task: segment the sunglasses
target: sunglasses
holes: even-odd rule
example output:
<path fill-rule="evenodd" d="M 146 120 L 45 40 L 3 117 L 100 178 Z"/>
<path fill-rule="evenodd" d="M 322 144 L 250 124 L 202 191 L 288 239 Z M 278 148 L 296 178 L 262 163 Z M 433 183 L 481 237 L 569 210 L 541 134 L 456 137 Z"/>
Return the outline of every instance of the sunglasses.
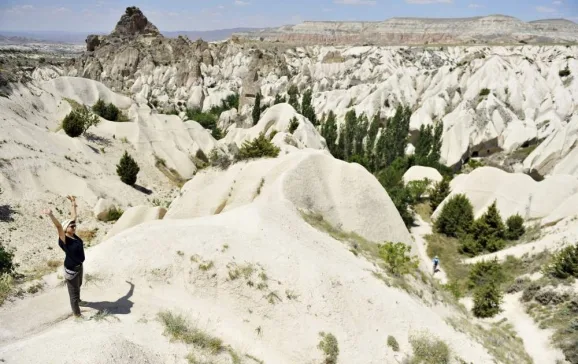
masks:
<path fill-rule="evenodd" d="M 72 224 L 68 226 L 71 228 L 76 228 L 76 225 Z"/>

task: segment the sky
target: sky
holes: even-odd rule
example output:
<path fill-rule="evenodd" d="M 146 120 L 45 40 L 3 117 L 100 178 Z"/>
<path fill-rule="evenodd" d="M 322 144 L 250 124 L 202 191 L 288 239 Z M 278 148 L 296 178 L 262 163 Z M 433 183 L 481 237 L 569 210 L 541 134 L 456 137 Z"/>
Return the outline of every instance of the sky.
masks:
<path fill-rule="evenodd" d="M 365 21 L 379 21 L 394 17 L 466 17 L 499 14 L 509 15 L 525 21 L 540 19 L 565 18 L 578 23 L 578 0 L 162 0 L 121 1 L 79 0 L 42 1 L 38 0 L 0 0 L 0 30 L 11 31 L 52 31 L 110 33 L 127 6 L 138 6 L 144 13 L 146 17 L 162 31 L 225 29 L 239 27 L 271 27 L 297 23 L 307 20 Z"/>

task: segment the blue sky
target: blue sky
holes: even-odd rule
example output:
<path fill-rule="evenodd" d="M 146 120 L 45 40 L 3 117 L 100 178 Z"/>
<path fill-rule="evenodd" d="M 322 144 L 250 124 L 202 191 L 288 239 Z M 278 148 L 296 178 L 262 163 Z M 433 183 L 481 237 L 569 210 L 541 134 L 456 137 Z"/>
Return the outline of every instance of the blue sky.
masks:
<path fill-rule="evenodd" d="M 578 0 L 361 0 L 163 0 L 120 1 L 78 0 L 44 1 L 31 0 L 0 0 L 0 30 L 36 31 L 43 30 L 92 32 L 107 32 L 111 31 L 126 7 L 134 5 L 140 7 L 148 18 L 161 30 L 169 31 L 180 30 L 206 30 L 239 27 L 263 27 L 297 23 L 306 20 L 355 20 L 378 21 L 393 17 L 466 17 L 493 14 L 501 14 L 510 15 L 526 21 L 549 18 L 565 18 L 578 23 Z"/>

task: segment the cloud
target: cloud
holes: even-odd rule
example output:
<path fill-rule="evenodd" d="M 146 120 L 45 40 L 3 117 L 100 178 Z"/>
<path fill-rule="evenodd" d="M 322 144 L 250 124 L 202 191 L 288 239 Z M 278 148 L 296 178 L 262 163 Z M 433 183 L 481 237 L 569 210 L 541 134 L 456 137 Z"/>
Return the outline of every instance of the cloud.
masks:
<path fill-rule="evenodd" d="M 553 4 L 556 5 L 560 5 L 564 2 L 560 1 L 553 1 Z"/>
<path fill-rule="evenodd" d="M 406 3 L 413 4 L 427 4 L 444 3 L 448 4 L 449 3 L 453 3 L 453 0 L 406 0 Z"/>
<path fill-rule="evenodd" d="M 234 3 L 235 5 L 240 6 L 245 6 L 251 4 L 247 1 L 239 0 L 235 0 Z"/>
<path fill-rule="evenodd" d="M 556 9 L 548 7 L 542 6 L 537 6 L 536 9 L 536 11 L 543 13 L 552 13 L 556 12 Z"/>
<path fill-rule="evenodd" d="M 347 5 L 375 5 L 377 1 L 373 0 L 334 0 L 335 5 L 336 4 Z"/>
<path fill-rule="evenodd" d="M 222 5 L 220 5 L 216 8 L 220 9 L 224 9 L 225 7 Z"/>
<path fill-rule="evenodd" d="M 483 5 L 475 4 L 476 3 L 472 3 L 467 6 L 470 8 L 480 8 L 484 7 Z"/>

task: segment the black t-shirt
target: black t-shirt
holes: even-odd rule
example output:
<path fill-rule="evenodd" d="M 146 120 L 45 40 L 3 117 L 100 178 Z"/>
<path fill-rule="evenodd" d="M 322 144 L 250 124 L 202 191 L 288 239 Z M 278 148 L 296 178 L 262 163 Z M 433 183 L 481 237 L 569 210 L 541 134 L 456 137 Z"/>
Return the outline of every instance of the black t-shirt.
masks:
<path fill-rule="evenodd" d="M 74 267 L 79 265 L 83 263 L 85 259 L 83 244 L 83 240 L 76 235 L 75 234 L 73 239 L 67 236 L 65 237 L 66 241 L 65 245 L 60 238 L 58 239 L 59 245 L 66 254 L 64 265 L 67 269 L 74 269 Z"/>

